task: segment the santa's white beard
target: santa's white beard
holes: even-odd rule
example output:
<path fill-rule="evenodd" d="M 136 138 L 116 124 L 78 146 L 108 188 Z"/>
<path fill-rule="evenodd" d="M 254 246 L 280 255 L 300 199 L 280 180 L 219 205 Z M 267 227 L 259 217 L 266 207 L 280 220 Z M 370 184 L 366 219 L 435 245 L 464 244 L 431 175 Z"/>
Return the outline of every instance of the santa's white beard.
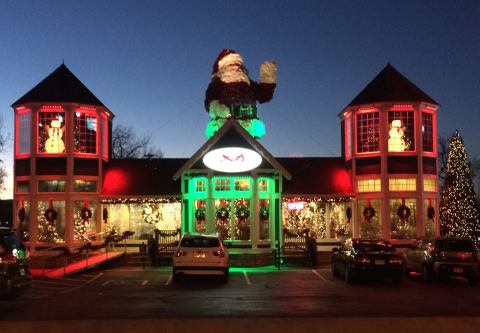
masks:
<path fill-rule="evenodd" d="M 250 80 L 249 79 L 248 74 L 241 66 L 235 65 L 230 65 L 226 66 L 220 67 L 217 73 L 217 77 L 219 77 L 222 82 L 229 83 L 244 82 L 248 84 L 250 84 Z"/>

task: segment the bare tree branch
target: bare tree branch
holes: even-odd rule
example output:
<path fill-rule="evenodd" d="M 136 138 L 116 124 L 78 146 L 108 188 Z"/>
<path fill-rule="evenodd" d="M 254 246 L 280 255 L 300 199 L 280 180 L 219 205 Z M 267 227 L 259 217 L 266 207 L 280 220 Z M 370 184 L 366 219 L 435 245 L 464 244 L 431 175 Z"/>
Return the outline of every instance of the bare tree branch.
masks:
<path fill-rule="evenodd" d="M 140 158 L 159 158 L 163 157 L 163 153 L 159 147 L 156 147 L 152 144 L 150 135 L 137 136 L 132 126 L 125 126 L 120 124 L 115 127 L 112 133 L 112 157 L 115 159 Z"/>

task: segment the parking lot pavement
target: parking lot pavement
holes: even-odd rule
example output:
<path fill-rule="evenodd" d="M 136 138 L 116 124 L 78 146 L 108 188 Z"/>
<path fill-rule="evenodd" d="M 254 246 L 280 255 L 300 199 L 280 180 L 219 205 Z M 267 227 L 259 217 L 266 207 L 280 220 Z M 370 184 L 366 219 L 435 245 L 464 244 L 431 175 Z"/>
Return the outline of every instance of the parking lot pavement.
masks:
<path fill-rule="evenodd" d="M 102 275 L 104 273 L 96 273 L 94 274 L 80 274 L 72 277 L 66 278 L 59 277 L 59 278 L 42 277 L 34 278 L 30 290 L 26 293 L 20 296 L 21 299 L 28 300 L 35 300 L 69 293 L 81 288 L 91 283 Z"/>

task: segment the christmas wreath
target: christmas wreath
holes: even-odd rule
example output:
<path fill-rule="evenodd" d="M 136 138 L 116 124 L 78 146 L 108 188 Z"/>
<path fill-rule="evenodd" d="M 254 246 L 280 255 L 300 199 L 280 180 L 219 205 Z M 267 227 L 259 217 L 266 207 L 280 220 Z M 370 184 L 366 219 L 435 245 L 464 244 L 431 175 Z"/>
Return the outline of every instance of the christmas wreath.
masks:
<path fill-rule="evenodd" d="M 146 205 L 144 208 L 143 213 L 143 218 L 146 223 L 150 224 L 154 224 L 160 221 L 160 217 L 161 217 L 158 211 L 156 210 L 154 211 L 152 207 L 150 205 Z"/>
<path fill-rule="evenodd" d="M 197 208 L 195 212 L 195 216 L 196 220 L 201 221 L 205 220 L 205 209 L 201 208 Z"/>
<path fill-rule="evenodd" d="M 225 207 L 222 207 L 217 209 L 216 214 L 217 217 L 222 220 L 225 220 L 229 218 L 229 213 L 230 215 L 229 209 Z"/>
<path fill-rule="evenodd" d="M 404 204 L 400 205 L 397 211 L 397 216 L 401 218 L 403 220 L 408 220 L 411 214 L 411 210 Z"/>
<path fill-rule="evenodd" d="M 259 214 L 260 219 L 265 220 L 269 218 L 269 211 L 268 207 L 260 207 Z"/>
<path fill-rule="evenodd" d="M 92 213 L 91 209 L 90 209 L 86 207 L 85 207 L 83 208 L 82 209 L 80 215 L 83 220 L 87 220 L 91 218 L 92 217 Z"/>
<path fill-rule="evenodd" d="M 368 221 L 375 216 L 375 209 L 373 207 L 369 206 L 370 207 L 365 207 L 363 211 L 363 215 L 366 221 Z"/>
<path fill-rule="evenodd" d="M 246 220 L 249 216 L 250 213 L 248 208 L 246 207 L 238 207 L 237 209 L 236 207 L 235 213 L 236 217 L 241 220 Z"/>
<path fill-rule="evenodd" d="M 24 207 L 21 207 L 18 212 L 18 219 L 20 222 L 24 222 L 24 221 L 26 217 L 26 212 Z"/>
<path fill-rule="evenodd" d="M 49 222 L 53 222 L 55 221 L 57 217 L 57 212 L 52 208 L 50 208 L 46 210 L 44 214 L 45 219 Z"/>
<path fill-rule="evenodd" d="M 428 219 L 433 219 L 435 216 L 435 209 L 431 206 L 430 205 L 427 209 L 427 215 Z"/>
<path fill-rule="evenodd" d="M 347 223 L 350 223 L 352 216 L 352 209 L 351 207 L 347 207 L 346 209 L 346 213 Z"/>

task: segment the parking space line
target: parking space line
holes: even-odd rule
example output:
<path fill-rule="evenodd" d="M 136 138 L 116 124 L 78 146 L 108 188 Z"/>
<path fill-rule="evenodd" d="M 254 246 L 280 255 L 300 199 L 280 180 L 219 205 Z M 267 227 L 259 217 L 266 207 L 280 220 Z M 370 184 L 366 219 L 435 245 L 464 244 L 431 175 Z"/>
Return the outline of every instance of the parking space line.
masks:
<path fill-rule="evenodd" d="M 166 281 L 164 285 L 169 285 L 171 282 L 173 277 L 173 273 L 172 272 L 169 276 L 168 280 Z"/>
<path fill-rule="evenodd" d="M 251 285 L 251 281 L 250 281 L 246 271 L 243 271 L 243 272 L 247 285 Z"/>
<path fill-rule="evenodd" d="M 335 283 L 331 281 L 328 280 L 320 274 L 320 273 L 313 269 L 312 272 L 323 281 L 328 283 L 332 285 L 335 285 Z"/>
<path fill-rule="evenodd" d="M 104 274 L 102 273 L 98 273 L 98 274 L 89 280 L 82 284 L 73 288 L 68 289 L 61 292 L 59 293 L 64 294 L 82 288 L 82 287 L 91 283 Z"/>
<path fill-rule="evenodd" d="M 144 280 L 142 283 L 142 286 L 145 286 L 148 282 L 148 280 Z"/>

